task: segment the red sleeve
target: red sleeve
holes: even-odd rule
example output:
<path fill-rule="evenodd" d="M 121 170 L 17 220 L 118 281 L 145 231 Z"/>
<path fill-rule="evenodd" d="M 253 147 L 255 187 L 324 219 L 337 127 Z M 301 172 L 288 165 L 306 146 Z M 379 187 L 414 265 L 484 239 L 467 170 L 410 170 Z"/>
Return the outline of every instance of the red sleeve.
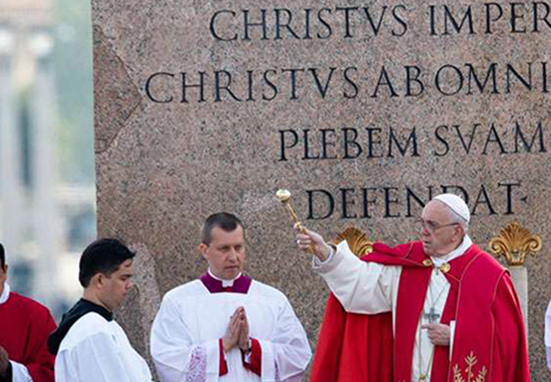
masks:
<path fill-rule="evenodd" d="M 46 308 L 42 306 L 34 312 L 35 316 L 31 321 L 29 328 L 29 343 L 26 348 L 25 361 L 23 363 L 27 368 L 34 382 L 54 382 L 54 371 L 55 357 L 49 353 L 47 346 L 47 340 L 50 334 L 57 328 L 54 320 L 50 313 Z"/>
<path fill-rule="evenodd" d="M 527 350 L 527 344 L 525 331 L 520 303 L 510 276 L 506 273 L 499 282 L 492 310 L 495 321 L 495 330 L 494 352 L 492 372 L 492 382 L 496 381 L 505 382 L 530 382 L 530 375 Z"/>
<path fill-rule="evenodd" d="M 245 355 L 242 351 L 243 366 L 248 370 L 254 373 L 259 376 L 261 376 L 261 372 L 262 350 L 259 341 L 255 339 L 251 339 L 251 352 L 248 363 L 245 359 Z"/>
<path fill-rule="evenodd" d="M 227 364 L 224 353 L 223 349 L 223 345 L 222 338 L 220 338 L 219 341 L 219 349 L 220 359 L 219 376 L 227 375 L 228 371 Z"/>

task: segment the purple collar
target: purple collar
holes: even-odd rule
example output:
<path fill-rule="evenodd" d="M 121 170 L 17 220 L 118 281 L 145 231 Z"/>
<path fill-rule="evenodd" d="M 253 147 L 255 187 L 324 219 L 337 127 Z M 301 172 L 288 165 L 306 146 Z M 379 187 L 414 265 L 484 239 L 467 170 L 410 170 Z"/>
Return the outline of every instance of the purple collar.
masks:
<path fill-rule="evenodd" d="M 207 273 L 200 277 L 200 280 L 209 291 L 210 293 L 214 293 L 229 292 L 247 294 L 249 289 L 252 282 L 252 279 L 246 276 L 242 275 L 233 282 L 233 286 L 229 287 L 223 287 L 221 281 L 214 278 L 207 272 Z"/>

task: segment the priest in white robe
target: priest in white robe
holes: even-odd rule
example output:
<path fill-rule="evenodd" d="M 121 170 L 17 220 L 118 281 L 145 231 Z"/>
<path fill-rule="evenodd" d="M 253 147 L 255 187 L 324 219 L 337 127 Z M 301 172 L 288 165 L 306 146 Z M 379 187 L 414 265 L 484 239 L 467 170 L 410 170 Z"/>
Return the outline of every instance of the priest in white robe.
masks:
<path fill-rule="evenodd" d="M 79 280 L 84 288 L 83 298 L 68 312 L 64 315 L 58 329 L 49 338 L 48 345 L 50 352 L 56 355 L 55 368 L 55 382 L 152 382 L 152 377 L 147 364 L 131 345 L 123 329 L 113 318 L 113 311 L 121 305 L 132 286 L 132 264 L 134 253 L 118 240 L 112 239 L 102 239 L 94 242 L 85 249 L 80 261 Z"/>
<path fill-rule="evenodd" d="M 311 350 L 303 328 L 285 295 L 274 288 L 241 274 L 245 253 L 243 225 L 236 216 L 225 213 L 210 215 L 203 227 L 203 237 L 199 249 L 210 265 L 208 271 L 200 278 L 171 290 L 164 296 L 161 307 L 154 321 L 151 336 L 151 353 L 161 382 L 194 382 L 301 381 L 311 356 Z"/>

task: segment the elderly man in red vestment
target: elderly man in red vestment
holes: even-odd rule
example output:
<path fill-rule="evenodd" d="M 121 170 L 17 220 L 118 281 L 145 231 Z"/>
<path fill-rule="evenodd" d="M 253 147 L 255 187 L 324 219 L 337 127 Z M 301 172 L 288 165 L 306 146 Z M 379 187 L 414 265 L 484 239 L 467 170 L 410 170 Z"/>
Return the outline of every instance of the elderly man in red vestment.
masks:
<path fill-rule="evenodd" d="M 420 240 L 391 248 L 382 244 L 375 244 L 373 253 L 360 259 L 353 254 L 345 241 L 334 247 L 327 244 L 319 234 L 307 230 L 297 235 L 297 243 L 302 250 L 311 249 L 314 253 L 314 270 L 324 278 L 332 292 L 326 310 L 314 363 L 311 382 L 387 382 L 530 382 L 525 331 L 519 301 L 509 274 L 496 260 L 473 244 L 467 233 L 470 216 L 468 207 L 459 196 L 444 194 L 436 197 L 424 207 L 420 221 Z"/>
<path fill-rule="evenodd" d="M 10 291 L 10 286 L 6 283 L 8 266 L 6 265 L 4 248 L 0 243 L 0 382 L 54 382 L 54 364 L 55 358 L 47 351 L 47 338 L 56 327 L 55 323 L 48 309 L 35 301 Z"/>

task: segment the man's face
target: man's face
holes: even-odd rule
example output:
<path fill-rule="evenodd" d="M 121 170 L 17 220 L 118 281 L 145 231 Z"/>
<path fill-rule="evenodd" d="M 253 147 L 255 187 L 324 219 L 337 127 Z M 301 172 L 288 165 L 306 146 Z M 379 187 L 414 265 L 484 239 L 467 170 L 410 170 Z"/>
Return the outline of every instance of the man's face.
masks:
<path fill-rule="evenodd" d="M 104 275 L 102 279 L 101 299 L 105 306 L 111 311 L 113 311 L 119 307 L 123 302 L 128 292 L 133 286 L 132 278 L 133 274 L 133 263 L 132 259 L 128 259 L 120 265 L 117 271 L 113 272 L 109 277 Z"/>
<path fill-rule="evenodd" d="M 5 283 L 7 279 L 7 276 L 8 266 L 4 264 L 3 267 L 1 264 L 0 267 L 0 296 L 3 292 L 5 287 Z"/>
<path fill-rule="evenodd" d="M 208 261 L 211 272 L 219 278 L 226 280 L 234 279 L 242 270 L 243 263 L 245 256 L 245 251 L 243 229 L 240 225 L 234 231 L 227 232 L 218 227 L 214 227 L 211 233 L 211 241 L 209 245 L 202 243 L 199 247 L 199 249 L 206 260 Z"/>
<path fill-rule="evenodd" d="M 428 203 L 422 213 L 422 224 L 420 230 L 420 236 L 424 250 L 427 255 L 436 257 L 446 255 L 454 249 L 460 244 L 462 236 L 462 229 L 460 225 L 451 223 L 449 212 L 444 204 L 436 200 Z"/>

